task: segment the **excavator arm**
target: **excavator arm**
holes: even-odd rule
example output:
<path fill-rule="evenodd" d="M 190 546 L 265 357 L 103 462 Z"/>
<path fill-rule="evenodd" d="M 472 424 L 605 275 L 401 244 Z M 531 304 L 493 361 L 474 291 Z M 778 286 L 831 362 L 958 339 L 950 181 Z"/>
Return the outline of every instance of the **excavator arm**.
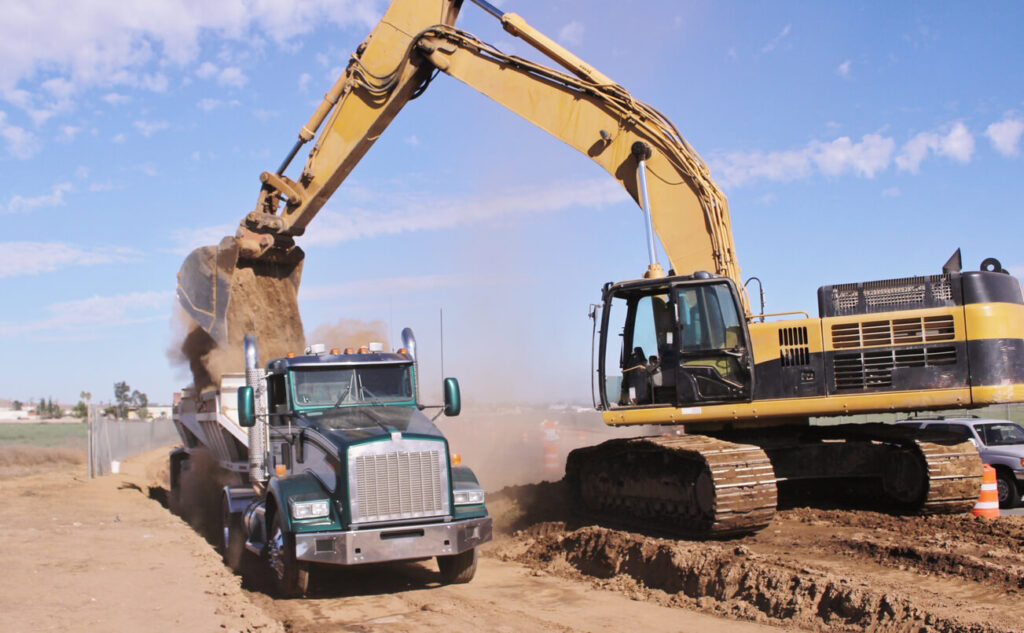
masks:
<path fill-rule="evenodd" d="M 179 274 L 179 299 L 188 312 L 219 343 L 227 342 L 227 307 L 235 265 L 255 264 L 259 274 L 285 280 L 297 291 L 303 254 L 293 243 L 401 109 L 426 88 L 435 72 L 441 71 L 461 81 L 586 155 L 612 175 L 643 208 L 649 209 L 650 220 L 674 269 L 684 274 L 703 269 L 733 279 L 742 290 L 743 285 L 737 265 L 726 198 L 710 177 L 707 166 L 668 119 L 512 13 L 503 13 L 481 0 L 472 0 L 500 19 L 502 27 L 566 69 L 569 73 L 506 54 L 453 25 L 462 2 L 449 0 L 394 0 L 380 22 L 353 55 L 345 71 L 299 134 L 298 141 L 276 173 L 264 172 L 256 208 L 246 216 L 234 238 L 226 238 L 217 250 L 210 246 L 192 253 Z M 324 125 L 297 180 L 289 179 L 284 173 L 302 146 Z M 651 263 L 647 276 L 662 275 L 649 234 Z"/>

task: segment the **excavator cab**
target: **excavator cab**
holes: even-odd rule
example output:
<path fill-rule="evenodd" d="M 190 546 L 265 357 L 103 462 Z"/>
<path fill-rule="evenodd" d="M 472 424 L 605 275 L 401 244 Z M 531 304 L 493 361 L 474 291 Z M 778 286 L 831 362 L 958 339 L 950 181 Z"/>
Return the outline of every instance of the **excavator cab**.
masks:
<path fill-rule="evenodd" d="M 598 373 L 603 409 L 655 406 L 683 407 L 751 400 L 753 389 L 753 364 L 749 334 L 743 314 L 740 296 L 732 280 L 703 273 L 693 275 L 639 280 L 606 285 L 604 290 Z M 609 334 L 617 331 L 621 339 L 618 345 Z"/>

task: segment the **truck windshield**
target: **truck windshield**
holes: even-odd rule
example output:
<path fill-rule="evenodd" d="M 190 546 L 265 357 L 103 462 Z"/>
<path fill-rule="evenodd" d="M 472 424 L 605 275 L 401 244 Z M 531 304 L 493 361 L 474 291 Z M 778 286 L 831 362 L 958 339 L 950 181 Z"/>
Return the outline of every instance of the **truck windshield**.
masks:
<path fill-rule="evenodd" d="M 316 368 L 296 368 L 291 371 L 295 404 L 300 407 L 371 404 L 412 400 L 413 394 L 410 365 L 405 364 L 389 365 Z"/>

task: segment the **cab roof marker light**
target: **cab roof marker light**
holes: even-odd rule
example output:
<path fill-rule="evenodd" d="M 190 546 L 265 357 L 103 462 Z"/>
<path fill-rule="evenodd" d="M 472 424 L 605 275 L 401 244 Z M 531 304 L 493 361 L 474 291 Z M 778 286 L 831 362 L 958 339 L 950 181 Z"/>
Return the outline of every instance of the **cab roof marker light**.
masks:
<path fill-rule="evenodd" d="M 356 353 L 355 352 L 354 348 L 348 347 L 346 349 L 345 347 L 344 353 L 347 355 L 352 354 Z"/>

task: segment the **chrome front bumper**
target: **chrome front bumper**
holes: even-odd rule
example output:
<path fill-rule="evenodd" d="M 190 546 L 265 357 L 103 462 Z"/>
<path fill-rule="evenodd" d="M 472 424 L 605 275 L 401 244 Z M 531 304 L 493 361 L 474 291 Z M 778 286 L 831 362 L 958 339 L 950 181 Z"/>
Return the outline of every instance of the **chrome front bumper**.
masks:
<path fill-rule="evenodd" d="M 392 561 L 458 554 L 490 540 L 492 536 L 492 517 L 484 517 L 444 523 L 394 527 L 353 531 L 309 533 L 296 533 L 295 538 L 296 559 L 322 564 L 349 565 Z"/>

